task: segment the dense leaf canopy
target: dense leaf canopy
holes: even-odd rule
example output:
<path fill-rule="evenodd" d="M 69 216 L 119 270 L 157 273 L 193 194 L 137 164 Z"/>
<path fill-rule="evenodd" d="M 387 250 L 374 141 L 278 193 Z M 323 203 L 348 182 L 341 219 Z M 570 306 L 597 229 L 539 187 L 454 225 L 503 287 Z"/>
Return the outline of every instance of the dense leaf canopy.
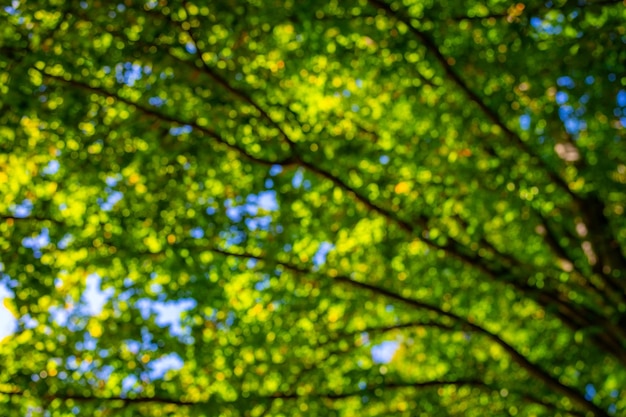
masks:
<path fill-rule="evenodd" d="M 6 307 L 16 319 L 16 330 L 0 342 L 0 416 L 87 416 L 444 415 L 603 416 L 626 413 L 626 91 L 626 9 L 622 1 L 387 0 L 107 1 L 15 1 L 0 9 L 0 279 Z"/>

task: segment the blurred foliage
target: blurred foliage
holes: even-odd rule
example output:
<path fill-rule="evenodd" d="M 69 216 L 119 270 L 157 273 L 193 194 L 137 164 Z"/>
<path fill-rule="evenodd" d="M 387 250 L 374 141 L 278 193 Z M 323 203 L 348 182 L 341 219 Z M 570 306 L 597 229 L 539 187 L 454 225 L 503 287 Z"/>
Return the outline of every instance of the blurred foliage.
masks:
<path fill-rule="evenodd" d="M 4 303 L 19 321 L 17 332 L 0 342 L 0 414 L 4 416 L 158 416 L 435 415 L 606 416 L 626 413 L 626 151 L 626 10 L 622 1 L 384 0 L 64 1 L 4 1 L 0 19 L 0 282 L 13 293 Z M 178 332 L 164 324 L 150 305 L 186 302 Z M 374 361 L 370 350 L 386 340 L 399 346 L 389 363 Z M 159 377 L 152 375 L 155 362 L 175 354 L 183 364 Z M 100 310 L 86 294 L 88 280 L 98 281 L 107 301 Z"/>

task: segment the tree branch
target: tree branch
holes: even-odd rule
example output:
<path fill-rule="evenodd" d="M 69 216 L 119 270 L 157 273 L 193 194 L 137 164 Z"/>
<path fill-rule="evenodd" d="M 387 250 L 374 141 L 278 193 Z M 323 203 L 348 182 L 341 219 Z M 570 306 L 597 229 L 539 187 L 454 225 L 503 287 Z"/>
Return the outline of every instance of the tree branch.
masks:
<path fill-rule="evenodd" d="M 514 132 L 501 120 L 500 116 L 485 103 L 468 85 L 453 68 L 433 40 L 424 32 L 416 28 L 408 17 L 402 15 L 398 12 L 393 10 L 390 5 L 381 0 L 368 0 L 371 5 L 386 12 L 389 15 L 397 19 L 408 27 L 410 31 L 426 48 L 442 67 L 447 78 L 455 84 L 466 96 L 471 101 L 482 111 L 493 124 L 500 128 L 507 138 L 508 138 L 521 150 L 527 154 L 535 158 L 542 169 L 547 173 L 551 180 L 561 188 L 575 200 L 579 197 L 572 191 L 564 180 L 556 173 L 523 141 L 519 135 Z"/>
<path fill-rule="evenodd" d="M 199 40 L 196 32 L 191 29 L 191 23 L 189 29 L 185 29 L 180 22 L 173 19 L 171 15 L 165 15 L 154 10 L 150 10 L 146 12 L 153 15 L 159 15 L 178 27 L 182 31 L 188 34 L 195 48 L 195 54 L 201 63 L 203 71 L 220 86 L 237 98 L 250 105 L 258 111 L 262 118 L 266 120 L 269 124 L 278 130 L 282 138 L 289 146 L 291 150 L 295 153 L 295 143 L 289 137 L 281 126 L 249 95 L 243 91 L 232 86 L 227 80 L 217 73 L 214 69 L 210 67 L 207 61 L 204 57 L 204 52 L 198 45 Z"/>
<path fill-rule="evenodd" d="M 414 388 L 429 388 L 445 386 L 474 386 L 486 388 L 486 384 L 482 381 L 469 379 L 447 381 L 441 380 L 418 382 L 393 382 L 368 386 L 357 391 L 350 391 L 334 393 L 315 392 L 308 394 L 303 394 L 280 392 L 265 396 L 250 396 L 243 398 L 244 402 L 282 399 L 323 399 L 338 400 L 356 396 L 362 396 L 367 394 L 376 396 L 375 392 L 380 389 L 387 390 Z M 72 394 L 47 394 L 39 397 L 32 395 L 26 391 L 0 391 L 0 395 L 38 399 L 49 401 L 55 400 L 85 402 L 110 402 L 119 401 L 129 404 L 167 404 L 179 406 L 226 405 L 237 403 L 242 400 L 216 400 L 192 401 L 154 396 L 155 397 L 137 397 L 103 396 Z"/>
<path fill-rule="evenodd" d="M 447 318 L 458 324 L 461 328 L 473 331 L 484 336 L 499 346 L 508 354 L 510 358 L 530 375 L 538 379 L 555 392 L 566 397 L 583 409 L 593 412 L 596 416 L 610 417 L 605 411 L 586 399 L 578 390 L 564 384 L 544 370 L 538 365 L 532 362 L 496 334 L 453 313 L 445 311 L 438 307 L 424 302 L 404 297 L 390 290 L 353 279 L 347 276 L 341 275 L 331 279 L 355 288 L 363 289 L 387 299 L 397 301 L 417 309 L 434 313 L 441 317 Z M 310 274 L 314 272 L 283 262 L 274 261 L 272 262 L 296 273 Z M 223 250 L 216 251 L 225 255 L 268 261 L 261 256 L 253 256 L 242 253 L 233 253 Z"/>
<path fill-rule="evenodd" d="M 46 73 L 44 77 L 84 90 L 91 92 L 104 97 L 109 97 L 133 107 L 150 117 L 173 124 L 180 125 L 188 125 L 200 132 L 210 137 L 219 144 L 231 150 L 235 151 L 246 160 L 262 165 L 269 166 L 277 165 L 286 166 L 294 164 L 296 161 L 294 157 L 289 157 L 275 161 L 262 159 L 251 154 L 243 148 L 229 142 L 222 137 L 215 131 L 209 128 L 201 126 L 195 121 L 183 121 L 173 116 L 158 112 L 143 105 L 122 97 L 118 94 L 113 93 L 73 79 L 66 79 L 62 77 Z"/>
<path fill-rule="evenodd" d="M 9 215 L 0 215 L 0 219 L 7 221 L 14 222 L 25 222 L 32 221 L 45 222 L 49 222 L 58 225 L 62 225 L 65 223 L 56 219 L 40 217 L 41 216 L 35 216 L 31 215 L 23 217 L 17 217 Z"/>

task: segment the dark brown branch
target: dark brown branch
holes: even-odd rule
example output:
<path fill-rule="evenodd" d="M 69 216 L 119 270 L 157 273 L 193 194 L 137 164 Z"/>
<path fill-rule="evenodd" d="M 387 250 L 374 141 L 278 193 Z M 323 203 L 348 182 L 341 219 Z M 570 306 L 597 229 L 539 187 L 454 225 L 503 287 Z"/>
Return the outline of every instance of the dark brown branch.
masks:
<path fill-rule="evenodd" d="M 529 360 L 496 334 L 451 312 L 444 311 L 439 307 L 417 300 L 407 298 L 387 289 L 353 279 L 342 275 L 331 279 L 356 288 L 363 289 L 387 299 L 397 301 L 420 310 L 431 312 L 451 320 L 462 328 L 473 331 L 484 336 L 502 348 L 508 354 L 510 358 L 530 375 L 541 381 L 552 390 L 571 399 L 577 405 L 600 416 L 608 417 L 607 413 L 591 402 L 587 401 L 583 395 L 575 389 L 562 383 L 537 365 Z M 278 265 L 297 273 L 310 274 L 311 271 L 283 262 L 273 261 Z M 247 256 L 242 253 L 230 253 L 224 250 L 216 250 L 225 255 L 262 260 L 267 259 L 257 256 Z"/>
<path fill-rule="evenodd" d="M 449 318 L 463 327 L 483 335 L 501 347 L 509 356 L 512 360 L 531 375 L 544 383 L 554 391 L 569 398 L 580 407 L 596 414 L 594 415 L 608 417 L 607 413 L 594 404 L 586 400 L 582 394 L 573 388 L 565 385 L 542 369 L 538 365 L 531 362 L 514 348 L 497 335 L 453 313 L 444 311 L 439 308 L 420 301 L 406 298 L 400 295 L 388 290 L 368 284 L 354 280 L 344 276 L 335 278 L 335 279 L 355 287 L 358 287 L 383 296 L 389 299 L 395 300 L 420 309 L 433 312 L 441 316 Z"/>
<path fill-rule="evenodd" d="M 220 86 L 234 96 L 250 105 L 258 111 L 262 118 L 279 131 L 280 135 L 293 151 L 295 150 L 295 143 L 289 137 L 279 123 L 272 119 L 265 109 L 262 107 L 245 92 L 232 86 L 225 78 L 220 75 L 212 68 L 209 65 L 204 57 L 204 52 L 198 45 L 199 40 L 196 32 L 192 30 L 190 24 L 189 29 L 184 29 L 181 22 L 174 20 L 171 15 L 165 15 L 154 10 L 151 10 L 147 12 L 154 15 L 159 15 L 166 18 L 184 32 L 188 34 L 194 46 L 196 55 L 202 65 L 202 71 L 206 74 Z"/>
<path fill-rule="evenodd" d="M 250 396 L 243 398 L 245 402 L 281 399 L 299 399 L 303 398 L 339 400 L 355 396 L 370 395 L 375 395 L 375 391 L 379 390 L 415 388 L 428 388 L 446 386 L 468 386 L 487 387 L 483 381 L 468 379 L 446 381 L 442 380 L 409 383 L 393 382 L 370 386 L 360 390 L 335 393 L 320 393 L 316 392 L 308 394 L 284 393 L 279 392 L 268 396 Z M 129 404 L 145 404 L 150 403 L 183 406 L 216 405 L 225 405 L 237 403 L 239 400 L 222 400 L 190 401 L 160 397 L 143 397 L 99 396 L 72 394 L 47 394 L 41 397 L 31 396 L 27 398 L 40 399 L 48 401 L 54 400 L 86 402 L 119 401 Z M 25 397 L 27 393 L 20 391 L 0 391 L 0 395 L 20 397 Z"/>
<path fill-rule="evenodd" d="M 295 159 L 291 157 L 275 161 L 267 160 L 254 156 L 244 149 L 236 145 L 229 142 L 212 129 L 198 125 L 196 121 L 187 121 L 181 120 L 173 116 L 158 112 L 143 105 L 122 97 L 118 94 L 107 91 L 73 79 L 66 79 L 55 75 L 45 74 L 45 78 L 52 79 L 73 86 L 73 87 L 88 91 L 104 97 L 111 97 L 118 101 L 133 107 L 150 117 L 173 124 L 180 125 L 188 125 L 200 132 L 210 137 L 216 142 L 231 150 L 235 151 L 245 159 L 255 163 L 267 166 L 278 165 L 287 166 L 295 163 Z"/>
<path fill-rule="evenodd" d="M 9 215 L 0 215 L 0 219 L 7 221 L 18 222 L 27 222 L 31 221 L 44 222 L 48 222 L 60 225 L 65 224 L 61 221 L 56 219 L 48 218 L 37 216 L 30 215 L 25 217 L 17 217 Z"/>
<path fill-rule="evenodd" d="M 394 10 L 384 0 L 367 0 L 374 6 L 384 11 L 405 24 L 413 34 L 426 48 L 442 67 L 447 78 L 453 82 L 486 116 L 494 125 L 499 127 L 507 138 L 519 149 L 535 159 L 540 167 L 544 170 L 552 182 L 558 186 L 568 194 L 583 214 L 585 221 L 590 227 L 589 233 L 592 237 L 592 243 L 596 250 L 598 256 L 602 259 L 604 264 L 614 269 L 626 270 L 626 257 L 622 253 L 617 240 L 604 214 L 604 205 L 598 197 L 592 194 L 585 197 L 580 196 L 571 190 L 567 182 L 524 142 L 520 136 L 509 128 L 500 117 L 497 112 L 490 108 L 478 94 L 474 92 L 448 62 L 446 58 L 432 39 L 424 32 L 415 27 L 409 18 Z M 626 292 L 626 283 L 619 288 L 622 293 Z M 609 275 L 608 280 L 612 279 Z"/>
<path fill-rule="evenodd" d="M 509 138 L 520 150 L 535 158 L 540 166 L 548 175 L 552 181 L 560 187 L 575 200 L 578 198 L 563 179 L 555 172 L 522 140 L 520 136 L 511 130 L 502 120 L 499 115 L 486 104 L 479 95 L 472 90 L 469 86 L 453 68 L 433 40 L 424 32 L 418 29 L 412 24 L 410 19 L 393 10 L 390 5 L 381 0 L 368 0 L 373 6 L 384 11 L 391 16 L 397 19 L 406 25 L 414 36 L 421 42 L 442 67 L 447 78 L 453 82 L 467 97 L 471 101 L 482 111 L 492 123 L 500 128 L 507 138 Z"/>
<path fill-rule="evenodd" d="M 580 276 L 580 279 L 585 281 L 580 285 L 589 284 L 584 287 L 599 294 L 606 303 L 611 306 L 616 307 L 611 297 L 618 296 L 618 305 L 621 299 L 626 301 L 626 297 L 611 280 L 607 280 L 605 275 L 601 271 L 601 267 L 592 266 L 592 269 L 602 281 L 604 285 L 603 287 L 598 286 L 591 278 L 587 279 L 583 278 L 583 274 L 577 268 L 573 259 L 568 253 L 566 249 L 560 242 L 555 231 L 546 217 L 537 210 L 533 209 L 533 211 L 540 220 L 541 224 L 545 231 L 543 235 L 545 242 L 557 257 L 568 262 L 572 265 L 572 271 L 575 276 Z M 606 287 L 612 289 L 607 292 Z"/>

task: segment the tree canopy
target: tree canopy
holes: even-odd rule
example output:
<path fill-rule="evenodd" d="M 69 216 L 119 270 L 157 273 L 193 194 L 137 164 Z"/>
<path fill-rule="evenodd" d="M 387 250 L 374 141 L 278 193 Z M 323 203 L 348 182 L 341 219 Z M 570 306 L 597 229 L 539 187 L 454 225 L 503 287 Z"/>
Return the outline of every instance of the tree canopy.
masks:
<path fill-rule="evenodd" d="M 0 414 L 4 416 L 305 416 L 441 416 L 606 416 L 626 413 L 626 60 L 626 10 L 623 1 L 386 0 L 50 1 L 13 1 L 0 10 L 0 287 L 17 326 L 0 343 Z"/>

